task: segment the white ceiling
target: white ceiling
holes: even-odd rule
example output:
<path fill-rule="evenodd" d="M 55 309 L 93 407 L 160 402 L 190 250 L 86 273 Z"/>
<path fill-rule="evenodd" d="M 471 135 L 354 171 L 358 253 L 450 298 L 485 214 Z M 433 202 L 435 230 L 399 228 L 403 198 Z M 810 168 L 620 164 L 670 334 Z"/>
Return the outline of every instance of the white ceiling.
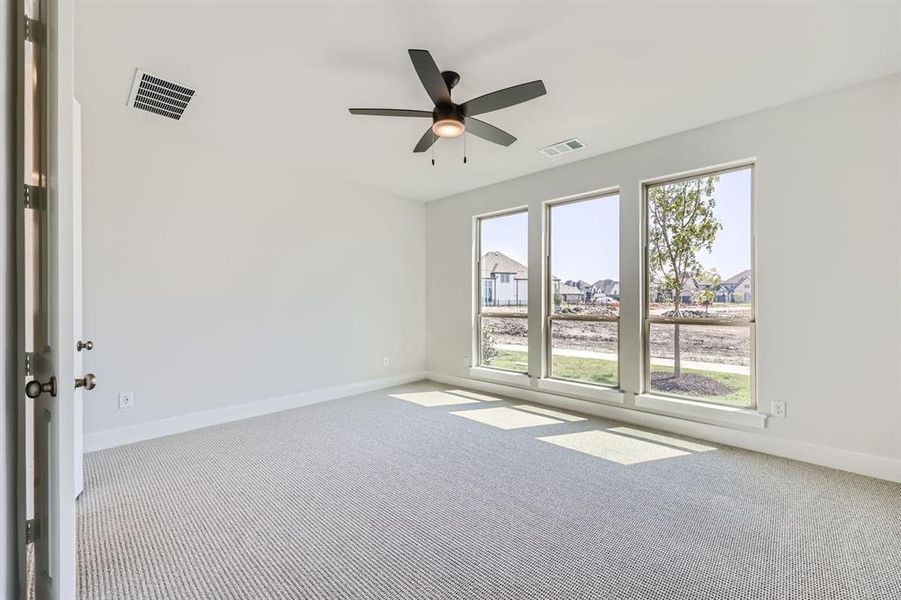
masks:
<path fill-rule="evenodd" d="M 420 200 L 435 199 L 858 82 L 901 71 L 901 3 L 596 3 L 420 3 L 103 2 L 80 1 L 77 5 L 77 94 L 87 113 L 121 120 L 116 129 L 126 149 L 144 127 L 180 129 L 172 134 L 273 158 L 273 163 L 296 168 L 299 178 L 347 179 L 360 188 Z M 549 94 L 534 101 L 480 117 L 520 138 L 508 149 L 469 137 L 469 164 L 462 165 L 462 140 L 441 140 L 436 146 L 437 167 L 430 166 L 430 154 L 413 154 L 411 150 L 429 123 L 423 120 L 352 116 L 346 110 L 350 106 L 431 109 L 430 101 L 418 81 L 405 50 L 411 47 L 429 49 L 441 69 L 456 70 L 463 76 L 453 95 L 458 102 L 498 89 L 541 78 Z M 198 95 L 181 123 L 134 111 L 125 106 L 136 67 L 196 88 Z M 555 160 L 541 155 L 537 148 L 576 136 L 588 147 Z"/>

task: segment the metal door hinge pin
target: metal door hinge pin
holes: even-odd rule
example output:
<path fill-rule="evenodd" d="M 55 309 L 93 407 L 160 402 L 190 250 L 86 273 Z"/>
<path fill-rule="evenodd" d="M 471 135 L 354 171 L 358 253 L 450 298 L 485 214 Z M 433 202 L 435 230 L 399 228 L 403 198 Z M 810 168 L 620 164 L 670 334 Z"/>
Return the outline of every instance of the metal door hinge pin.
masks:
<path fill-rule="evenodd" d="M 24 16 L 24 36 L 26 41 L 33 43 L 41 43 L 43 39 L 43 24 L 39 21 L 26 16 Z"/>
<path fill-rule="evenodd" d="M 41 205 L 42 189 L 39 187 L 26 184 L 24 187 L 24 207 L 27 209 L 39 209 Z"/>

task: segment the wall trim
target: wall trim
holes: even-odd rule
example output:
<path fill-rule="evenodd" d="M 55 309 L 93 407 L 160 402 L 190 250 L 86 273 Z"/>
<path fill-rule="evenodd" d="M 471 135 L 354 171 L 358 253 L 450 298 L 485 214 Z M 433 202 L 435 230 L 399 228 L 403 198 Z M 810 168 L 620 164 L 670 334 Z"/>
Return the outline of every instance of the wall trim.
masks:
<path fill-rule="evenodd" d="M 90 433 L 84 436 L 84 452 L 86 453 L 202 428 L 282 411 L 313 404 L 423 380 L 426 376 L 425 372 L 419 371 L 394 376 L 317 389 L 209 410 L 184 414 L 174 417 Z"/>
<path fill-rule="evenodd" d="M 541 391 L 516 387 L 433 371 L 429 371 L 425 374 L 430 381 L 444 384 L 470 388 L 600 417 L 693 437 L 712 442 L 764 453 L 895 482 L 901 483 L 901 460 L 778 437 L 753 431 L 698 422 L 624 407 L 577 399 Z"/>

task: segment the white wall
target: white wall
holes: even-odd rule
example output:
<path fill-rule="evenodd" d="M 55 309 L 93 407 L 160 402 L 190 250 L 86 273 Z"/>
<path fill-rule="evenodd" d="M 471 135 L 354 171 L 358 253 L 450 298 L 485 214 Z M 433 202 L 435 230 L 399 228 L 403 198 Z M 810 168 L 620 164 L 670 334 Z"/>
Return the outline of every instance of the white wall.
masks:
<path fill-rule="evenodd" d="M 424 366 L 425 286 L 425 207 L 420 203 L 372 195 L 335 180 L 329 187 L 316 184 L 315 167 L 269 151 L 267 147 L 217 146 L 176 123 L 124 108 L 124 96 L 120 111 L 83 103 L 84 266 L 84 333 L 96 346 L 84 357 L 85 369 L 98 375 L 98 387 L 85 395 L 85 434 L 93 433 L 343 384 L 422 372 Z M 117 392 L 134 391 L 134 408 L 117 409 Z M 390 367 L 383 367 L 383 356 L 390 356 Z"/>
<path fill-rule="evenodd" d="M 639 390 L 641 312 L 639 307 L 640 229 L 640 181 L 756 156 L 756 182 L 759 403 L 767 412 L 773 399 L 788 402 L 787 419 L 775 419 L 758 435 L 811 444 L 893 460 L 901 459 L 901 185 L 901 76 L 894 76 L 708 126 L 447 198 L 428 204 L 428 371 L 441 375 L 468 377 L 462 357 L 470 355 L 472 219 L 477 214 L 525 205 L 530 209 L 530 265 L 541 264 L 539 208 L 544 200 L 620 185 L 621 213 L 622 381 L 628 407 Z M 798 289 L 835 299 L 800 305 L 785 300 Z M 531 347 L 536 348 L 542 318 L 534 310 L 530 323 Z M 540 306 L 540 286 L 531 286 L 530 305 Z M 530 357 L 530 372 L 536 373 L 540 364 Z"/>

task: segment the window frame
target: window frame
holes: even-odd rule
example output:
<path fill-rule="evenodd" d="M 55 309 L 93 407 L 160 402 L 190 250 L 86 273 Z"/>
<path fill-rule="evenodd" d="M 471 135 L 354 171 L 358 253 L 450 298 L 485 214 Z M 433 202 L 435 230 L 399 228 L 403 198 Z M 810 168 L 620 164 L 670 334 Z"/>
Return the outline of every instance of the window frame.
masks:
<path fill-rule="evenodd" d="M 526 320 L 528 333 L 528 321 L 531 309 L 527 297 L 526 304 L 526 313 L 506 313 L 489 310 L 497 307 L 483 307 L 482 302 L 481 289 L 482 275 L 482 253 L 481 225 L 483 221 L 526 213 L 526 236 L 528 249 L 529 224 L 530 218 L 528 206 L 520 206 L 513 208 L 477 215 L 473 219 L 474 281 L 473 332 L 473 357 L 470 362 L 472 366 L 481 369 L 490 369 L 501 373 L 530 376 L 527 367 L 525 371 L 512 370 L 482 363 L 482 317 L 489 317 L 519 318 Z M 526 268 L 530 269 L 527 255 L 526 260 Z M 530 355 L 529 349 L 526 357 Z"/>
<path fill-rule="evenodd" d="M 620 187 L 614 187 L 544 202 L 544 252 L 543 313 L 542 317 L 544 334 L 543 339 L 544 350 L 543 379 L 570 384 L 584 385 L 606 390 L 620 390 L 622 382 L 621 371 L 621 307 L 616 316 L 588 315 L 584 316 L 555 314 L 553 310 L 554 280 L 552 269 L 552 209 L 556 207 L 617 196 L 617 203 L 621 202 Z M 613 385 L 553 376 L 553 324 L 554 320 L 562 321 L 609 322 L 616 323 L 617 331 L 617 352 L 616 383 Z M 616 223 L 617 231 L 617 245 L 620 250 L 618 258 L 620 272 L 622 262 L 620 221 Z M 621 206 L 617 205 L 617 215 L 621 212 Z"/>
<path fill-rule="evenodd" d="M 750 350 L 749 355 L 750 401 L 749 405 L 737 408 L 756 411 L 759 407 L 757 392 L 757 295 L 758 284 L 754 283 L 751 288 L 749 321 L 740 321 L 717 319 L 702 319 L 663 317 L 651 317 L 650 310 L 649 225 L 650 221 L 648 189 L 659 185 L 682 182 L 703 177 L 719 175 L 750 169 L 750 269 L 752 282 L 757 282 L 756 247 L 756 159 L 749 159 L 677 174 L 641 181 L 642 254 L 641 266 L 642 270 L 640 300 L 642 304 L 642 368 L 641 395 L 669 398 L 719 407 L 734 407 L 732 405 L 694 397 L 671 394 L 651 389 L 651 364 L 650 347 L 651 325 L 725 326 L 749 328 Z"/>

